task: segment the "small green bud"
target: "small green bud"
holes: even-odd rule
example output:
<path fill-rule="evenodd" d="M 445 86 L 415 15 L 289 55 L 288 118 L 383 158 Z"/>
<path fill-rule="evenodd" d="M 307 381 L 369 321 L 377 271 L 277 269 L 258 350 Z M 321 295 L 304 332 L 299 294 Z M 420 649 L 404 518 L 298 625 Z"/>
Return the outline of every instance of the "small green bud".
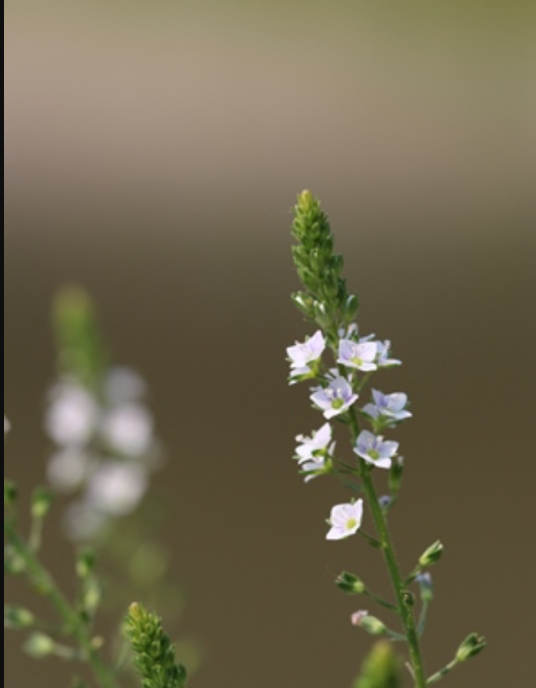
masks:
<path fill-rule="evenodd" d="M 45 488 L 36 488 L 32 497 L 31 512 L 34 519 L 42 520 L 48 513 L 52 505 L 54 498 L 51 492 Z"/>
<path fill-rule="evenodd" d="M 82 550 L 78 555 L 76 563 L 76 573 L 80 579 L 86 579 L 93 573 L 96 562 L 95 552 L 91 549 L 87 548 Z"/>
<path fill-rule="evenodd" d="M 314 310 L 314 299 L 303 292 L 299 292 L 292 295 L 291 297 L 295 305 L 301 313 L 309 319 L 313 319 L 315 311 Z"/>
<path fill-rule="evenodd" d="M 27 640 L 24 645 L 24 650 L 31 656 L 38 659 L 53 655 L 55 652 L 56 644 L 52 638 L 42 633 L 33 633 Z"/>
<path fill-rule="evenodd" d="M 35 617 L 31 612 L 21 607 L 16 606 L 4 605 L 4 628 L 15 629 L 17 630 L 31 628 L 35 623 Z"/>
<path fill-rule="evenodd" d="M 485 649 L 487 644 L 485 638 L 475 633 L 471 633 L 463 642 L 458 649 L 456 656 L 456 659 L 460 664 L 476 656 Z"/>
<path fill-rule="evenodd" d="M 345 311 L 344 315 L 346 324 L 348 325 L 352 323 L 356 320 L 358 314 L 359 308 L 359 300 L 357 296 L 352 295 L 347 298 L 345 305 Z"/>
<path fill-rule="evenodd" d="M 335 581 L 336 585 L 344 592 L 348 594 L 363 594 L 366 590 L 366 586 L 360 578 L 349 572 L 342 572 Z"/>
<path fill-rule="evenodd" d="M 380 641 L 374 647 L 364 663 L 361 674 L 355 683 L 354 688 L 400 688 L 402 684 L 401 663 L 394 653 L 392 644 L 386 641 Z"/>
<path fill-rule="evenodd" d="M 438 562 L 441 558 L 443 554 L 444 548 L 443 544 L 439 541 L 437 541 L 427 549 L 419 559 L 419 565 L 423 568 L 430 566 Z"/>
<path fill-rule="evenodd" d="M 7 575 L 11 575 L 15 576 L 24 573 L 26 566 L 24 559 L 21 556 L 11 545 L 4 545 L 4 573 Z"/>
<path fill-rule="evenodd" d="M 102 589 L 100 584 L 96 578 L 87 578 L 85 581 L 84 589 L 81 602 L 82 604 L 82 609 L 91 617 L 95 614 L 100 604 L 102 597 Z"/>
<path fill-rule="evenodd" d="M 389 476 L 389 487 L 392 493 L 395 497 L 399 492 L 401 487 L 404 470 L 404 461 L 402 457 L 397 457 L 392 463 L 392 464 Z"/>
<path fill-rule="evenodd" d="M 12 482 L 4 479 L 4 506 L 6 507 L 10 506 L 14 504 L 17 498 L 18 494 L 17 486 Z"/>
<path fill-rule="evenodd" d="M 363 611 L 359 611 L 351 616 L 352 624 L 361 628 L 371 635 L 378 636 L 386 634 L 388 630 L 383 622 L 375 617 L 369 615 L 368 612 Z"/>

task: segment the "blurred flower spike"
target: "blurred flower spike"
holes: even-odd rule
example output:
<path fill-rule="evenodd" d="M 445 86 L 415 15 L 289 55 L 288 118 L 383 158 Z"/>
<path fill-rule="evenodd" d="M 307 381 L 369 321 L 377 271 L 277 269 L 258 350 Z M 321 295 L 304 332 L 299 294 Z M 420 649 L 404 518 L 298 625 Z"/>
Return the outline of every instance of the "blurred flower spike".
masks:
<path fill-rule="evenodd" d="M 78 496 L 68 509 L 66 526 L 69 534 L 75 540 L 91 539 L 105 528 L 111 518 L 128 515 L 139 506 L 149 486 L 149 476 L 161 461 L 161 450 L 155 438 L 153 417 L 145 402 L 146 384 L 138 374 L 129 369 L 109 366 L 100 335 L 92 303 L 88 295 L 80 289 L 69 288 L 59 294 L 55 302 L 54 315 L 58 354 L 58 378 L 49 391 L 45 420 L 45 431 L 56 447 L 49 460 L 47 470 L 49 482 L 57 491 Z"/>

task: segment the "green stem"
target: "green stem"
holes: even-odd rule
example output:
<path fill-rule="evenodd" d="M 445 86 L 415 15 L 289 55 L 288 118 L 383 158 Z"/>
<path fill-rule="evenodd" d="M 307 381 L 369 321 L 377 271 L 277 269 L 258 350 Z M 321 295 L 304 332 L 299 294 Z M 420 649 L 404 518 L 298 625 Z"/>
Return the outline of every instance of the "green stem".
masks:
<path fill-rule="evenodd" d="M 429 678 L 426 685 L 432 685 L 439 682 L 443 678 L 449 673 L 457 666 L 459 662 L 455 659 L 449 664 L 444 668 Z"/>
<path fill-rule="evenodd" d="M 95 647 L 83 621 L 61 591 L 50 574 L 16 531 L 12 522 L 8 519 L 4 524 L 4 533 L 14 549 L 24 561 L 29 577 L 38 585 L 40 590 L 49 601 L 72 636 L 76 639 L 83 654 L 86 658 L 99 682 L 101 688 L 119 688 L 114 672 L 103 661 Z"/>
<path fill-rule="evenodd" d="M 426 680 L 424 666 L 421 653 L 419 640 L 411 603 L 408 602 L 410 596 L 405 586 L 384 512 L 381 508 L 368 464 L 362 459 L 360 463 L 364 490 L 371 510 L 397 601 L 400 615 L 405 631 L 414 676 L 415 688 L 425 688 Z M 356 443 L 359 432 L 359 425 L 354 408 L 350 414 L 350 424 L 352 435 L 352 444 Z"/>

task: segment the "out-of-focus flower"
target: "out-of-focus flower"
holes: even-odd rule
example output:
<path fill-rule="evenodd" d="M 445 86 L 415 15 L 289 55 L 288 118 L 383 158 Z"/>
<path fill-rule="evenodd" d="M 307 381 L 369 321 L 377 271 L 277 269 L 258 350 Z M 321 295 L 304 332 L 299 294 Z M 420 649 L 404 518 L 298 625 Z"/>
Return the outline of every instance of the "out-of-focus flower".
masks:
<path fill-rule="evenodd" d="M 91 476 L 88 483 L 86 497 L 87 503 L 96 510 L 111 516 L 123 516 L 129 514 L 138 506 L 148 487 L 148 476 L 143 467 L 131 462 L 127 463 L 119 462 L 107 462 L 100 465 Z"/>
<path fill-rule="evenodd" d="M 55 443 L 60 446 L 82 446 L 89 442 L 95 432 L 99 417 L 99 411 L 93 396 L 80 385 L 69 382 L 56 386 L 51 392 L 51 402 L 45 420 L 45 427 L 48 434 Z"/>
<path fill-rule="evenodd" d="M 153 440 L 153 419 L 147 408 L 140 404 L 128 403 L 111 409 L 104 415 L 101 430 L 103 439 L 110 447 L 121 455 L 138 457 L 148 452 Z"/>
<path fill-rule="evenodd" d="M 79 488 L 84 482 L 89 474 L 91 466 L 91 458 L 84 450 L 73 447 L 60 450 L 50 458 L 47 467 L 47 475 L 50 483 L 57 491 L 69 493 Z"/>

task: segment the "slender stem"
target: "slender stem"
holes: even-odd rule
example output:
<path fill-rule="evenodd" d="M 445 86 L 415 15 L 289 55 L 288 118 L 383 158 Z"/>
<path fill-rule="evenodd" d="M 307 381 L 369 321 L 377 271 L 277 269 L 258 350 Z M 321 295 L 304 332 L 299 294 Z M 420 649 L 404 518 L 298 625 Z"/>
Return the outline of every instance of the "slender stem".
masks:
<path fill-rule="evenodd" d="M 395 606 L 372 593 L 368 589 L 364 593 L 366 596 L 373 600 L 380 605 L 389 610 L 399 614 L 399 609 Z"/>
<path fill-rule="evenodd" d="M 400 616 L 405 630 L 415 682 L 415 688 L 425 688 L 426 680 L 424 666 L 421 654 L 419 639 L 409 595 L 405 586 L 384 512 L 380 505 L 369 466 L 361 459 L 361 471 L 364 489 L 376 527 L 391 580 L 397 600 Z M 350 415 L 350 424 L 352 435 L 352 441 L 355 445 L 359 433 L 359 425 L 354 408 Z"/>
<path fill-rule="evenodd" d="M 92 644 L 92 640 L 84 623 L 75 610 L 65 597 L 50 574 L 16 531 L 12 522 L 8 519 L 4 525 L 4 533 L 14 549 L 24 561 L 30 578 L 38 585 L 40 590 L 49 601 L 64 624 L 68 632 L 75 638 L 92 669 L 102 688 L 120 688 L 112 669 L 105 664 L 97 650 Z"/>
<path fill-rule="evenodd" d="M 426 685 L 432 685 L 439 682 L 443 678 L 449 673 L 457 666 L 459 662 L 455 659 L 444 668 L 429 678 Z"/>

